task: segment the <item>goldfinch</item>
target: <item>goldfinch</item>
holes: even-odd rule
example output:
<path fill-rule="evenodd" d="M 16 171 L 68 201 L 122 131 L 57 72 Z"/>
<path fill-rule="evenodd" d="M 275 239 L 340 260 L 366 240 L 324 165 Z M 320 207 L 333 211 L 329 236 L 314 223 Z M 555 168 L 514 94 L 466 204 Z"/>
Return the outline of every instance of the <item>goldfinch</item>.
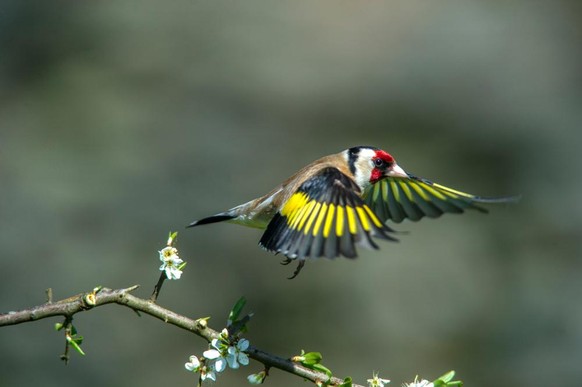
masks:
<path fill-rule="evenodd" d="M 392 241 L 398 240 L 394 237 L 395 231 L 386 225 L 387 220 L 400 224 L 405 218 L 415 222 L 426 216 L 434 219 L 445 213 L 462 213 L 466 209 L 474 209 L 483 212 L 488 212 L 476 203 L 495 203 L 515 201 L 516 197 L 484 198 L 455 190 L 405 172 L 388 152 L 369 146 L 358 146 L 319 159 L 303 168 L 265 195 L 221 213 L 190 223 L 187 227 L 225 221 L 266 230 L 259 242 L 260 246 L 269 251 L 283 254 L 286 258 L 284 265 L 298 259 L 298 266 L 291 278 L 296 277 L 304 265 L 306 258 L 326 257 L 331 258 L 342 256 L 353 258 L 357 257 L 355 245 L 378 249 L 372 237 Z"/>

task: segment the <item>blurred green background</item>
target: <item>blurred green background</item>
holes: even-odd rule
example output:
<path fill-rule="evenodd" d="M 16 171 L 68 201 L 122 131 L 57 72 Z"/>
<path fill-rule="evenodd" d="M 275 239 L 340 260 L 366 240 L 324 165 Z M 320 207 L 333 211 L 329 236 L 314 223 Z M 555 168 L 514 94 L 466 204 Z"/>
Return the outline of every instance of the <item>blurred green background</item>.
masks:
<path fill-rule="evenodd" d="M 120 287 L 142 284 L 136 294 L 148 298 L 159 275 L 158 253 L 171 229 L 180 231 L 178 247 L 188 265 L 182 280 L 165 284 L 159 304 L 192 317 L 212 316 L 211 327 L 222 328 L 231 305 L 244 294 L 254 315 L 247 338 L 257 347 L 288 358 L 302 350 L 323 352 L 325 366 L 362 384 L 375 370 L 398 386 L 418 374 L 430 380 L 453 368 L 468 386 L 527 386 L 578 385 L 582 379 L 581 183 L 582 105 L 582 8 L 579 2 L 476 1 L 472 2 L 235 1 L 2 2 L 0 8 L 0 242 L 1 252 L 0 311 L 17 310 L 45 302 L 44 290 L 52 286 L 57 300 L 97 286 Z M 368 144 L 390 151 L 407 171 L 480 195 L 523 194 L 520 205 L 495 206 L 487 216 L 476 213 L 398 225 L 397 230 L 411 231 L 397 244 L 382 243 L 380 252 L 360 250 L 360 259 L 310 262 L 295 281 L 285 279 L 295 269 L 257 247 L 260 231 L 227 224 L 184 230 L 187 223 L 262 195 L 309 161 L 352 146 Z M 53 331 L 54 319 L 0 329 L 0 386 L 192 386 L 196 380 L 182 368 L 190 354 L 200 354 L 207 347 L 201 339 L 121 307 L 108 306 L 75 316 L 75 324 L 85 339 L 86 358 L 75 355 L 66 368 L 59 359 L 64 346 L 62 335 Z M 246 369 L 221 375 L 218 386 L 245 385 L 247 375 L 261 368 L 255 361 Z M 299 379 L 273 369 L 268 386 L 304 386 Z"/>

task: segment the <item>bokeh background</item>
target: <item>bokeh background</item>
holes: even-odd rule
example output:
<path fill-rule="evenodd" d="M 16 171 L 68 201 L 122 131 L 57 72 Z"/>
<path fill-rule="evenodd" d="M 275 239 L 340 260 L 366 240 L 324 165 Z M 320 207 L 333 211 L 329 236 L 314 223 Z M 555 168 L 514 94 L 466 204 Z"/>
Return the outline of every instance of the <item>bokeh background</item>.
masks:
<path fill-rule="evenodd" d="M 0 7 L 0 311 L 16 310 L 42 303 L 50 286 L 59 299 L 103 285 L 116 288 L 140 283 L 139 296 L 148 297 L 159 275 L 158 253 L 171 229 L 180 231 L 178 248 L 188 265 L 182 280 L 165 284 L 159 304 L 192 317 L 212 316 L 211 327 L 222 328 L 231 305 L 244 294 L 254 315 L 247 338 L 257 347 L 287 358 L 304 350 L 323 352 L 325 366 L 364 385 L 375 369 L 397 386 L 418 374 L 430 380 L 453 368 L 468 386 L 525 386 L 578 385 L 582 379 L 582 223 L 580 146 L 582 142 L 582 8 L 577 1 L 371 2 L 335 1 L 310 2 L 206 1 L 27 2 L 3 0 Z M 399 225 L 396 229 L 408 231 L 399 244 L 382 243 L 381 251 L 360 251 L 360 259 L 310 262 L 296 280 L 287 280 L 293 269 L 257 247 L 260 231 L 226 224 L 184 230 L 188 222 L 231 207 L 265 193 L 297 169 L 321 156 L 366 143 L 389 150 L 406 170 L 456 188 L 482 195 L 523 194 L 520 205 L 496 206 L 487 217 L 477 213 Z M 62 335 L 53 331 L 54 319 L 0 329 L 0 386 L 192 386 L 196 380 L 182 368 L 190 354 L 199 354 L 207 347 L 201 339 L 121 307 L 108 306 L 75 316 L 75 324 L 85 339 L 86 358 L 74 354 L 68 367 L 58 360 L 64 346 Z M 261 368 L 253 362 L 244 370 L 221 375 L 217 386 L 245 385 L 247 375 Z M 273 369 L 268 386 L 303 386 L 299 379 Z"/>

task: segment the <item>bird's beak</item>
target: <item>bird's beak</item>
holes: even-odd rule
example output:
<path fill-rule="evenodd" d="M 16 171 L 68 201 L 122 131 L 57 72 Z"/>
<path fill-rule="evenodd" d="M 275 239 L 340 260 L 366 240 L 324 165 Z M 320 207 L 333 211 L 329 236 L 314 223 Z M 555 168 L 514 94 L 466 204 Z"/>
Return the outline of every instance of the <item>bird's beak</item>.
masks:
<path fill-rule="evenodd" d="M 392 167 L 387 170 L 385 174 L 386 177 L 391 177 L 408 178 L 409 176 L 398 164 L 394 163 Z"/>

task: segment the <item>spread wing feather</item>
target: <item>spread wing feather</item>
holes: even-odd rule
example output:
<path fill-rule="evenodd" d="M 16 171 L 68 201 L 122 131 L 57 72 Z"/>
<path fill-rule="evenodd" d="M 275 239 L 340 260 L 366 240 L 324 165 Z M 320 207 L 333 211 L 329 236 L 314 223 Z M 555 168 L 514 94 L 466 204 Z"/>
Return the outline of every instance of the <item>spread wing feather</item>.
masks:
<path fill-rule="evenodd" d="M 341 255 L 352 258 L 357 256 L 355 244 L 373 248 L 378 248 L 371 237 L 395 240 L 389 233 L 393 231 L 384 224 L 361 198 L 359 188 L 351 179 L 335 168 L 329 166 L 304 182 L 282 207 L 269 224 L 259 243 L 265 249 L 279 253 L 293 259 L 304 259 L 308 257 L 324 257 L 333 258 Z"/>
<path fill-rule="evenodd" d="M 482 212 L 488 211 L 477 204 L 482 203 L 514 202 L 520 198 L 513 197 L 485 198 L 461 192 L 409 174 L 409 178 L 391 177 L 383 179 L 369 187 L 364 193 L 364 201 L 374 212 L 383 223 L 389 220 L 400 224 L 406 218 L 416 222 L 424 217 L 436 218 L 445 213 L 463 213 L 465 209 L 473 209 Z"/>

